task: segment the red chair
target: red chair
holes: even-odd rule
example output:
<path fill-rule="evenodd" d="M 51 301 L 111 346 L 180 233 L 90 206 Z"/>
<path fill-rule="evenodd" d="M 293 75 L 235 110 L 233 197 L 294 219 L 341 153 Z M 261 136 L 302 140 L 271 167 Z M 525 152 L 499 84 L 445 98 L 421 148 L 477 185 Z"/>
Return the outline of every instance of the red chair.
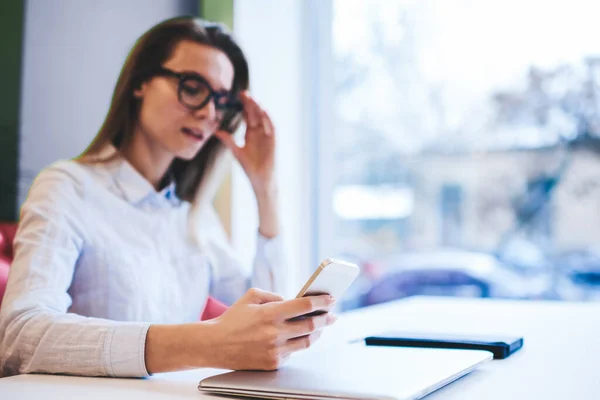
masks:
<path fill-rule="evenodd" d="M 0 305 L 4 294 L 8 277 L 8 273 L 13 256 L 13 243 L 17 228 L 17 223 L 0 223 Z M 202 320 L 207 320 L 215 318 L 221 315 L 227 310 L 227 306 L 221 302 L 209 296 L 200 318 Z"/>
<path fill-rule="evenodd" d="M 5 291 L 9 268 L 13 257 L 13 252 L 12 243 L 16 232 L 17 224 L 4 223 L 0 223 L 0 305 Z"/>
<path fill-rule="evenodd" d="M 223 314 L 227 310 L 228 306 L 212 297 L 209 296 L 207 300 L 206 304 L 201 316 L 201 320 L 208 320 L 213 319 Z"/>

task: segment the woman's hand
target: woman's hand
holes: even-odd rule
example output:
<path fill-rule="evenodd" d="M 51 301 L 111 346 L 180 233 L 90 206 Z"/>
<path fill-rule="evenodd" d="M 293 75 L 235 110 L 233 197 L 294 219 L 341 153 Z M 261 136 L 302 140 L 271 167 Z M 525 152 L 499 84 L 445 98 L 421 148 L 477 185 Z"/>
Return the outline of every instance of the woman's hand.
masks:
<path fill-rule="evenodd" d="M 273 238 L 279 234 L 279 222 L 277 190 L 275 179 L 275 130 L 271 120 L 267 114 L 247 92 L 243 92 L 240 97 L 244 107 L 244 117 L 246 124 L 245 142 L 242 147 L 238 146 L 230 133 L 218 130 L 215 134 L 221 141 L 233 154 L 242 167 L 249 179 L 255 194 L 257 201 L 259 216 L 259 231 L 265 238 Z"/>
<path fill-rule="evenodd" d="M 335 315 L 328 313 L 293 321 L 289 320 L 318 310 L 330 311 L 335 301 L 328 295 L 306 297 L 285 301 L 279 295 L 251 288 L 243 297 L 218 318 L 205 322 L 170 325 L 152 324 L 148 330 L 145 345 L 145 357 L 146 367 L 149 373 L 157 373 L 207 367 L 240 370 L 273 370 L 279 368 L 291 353 L 307 348 L 319 338 L 322 328 L 335 322 Z"/>
<path fill-rule="evenodd" d="M 323 328 L 335 322 L 335 315 L 328 313 L 294 321 L 289 320 L 317 310 L 330 310 L 334 302 L 329 295 L 307 297 L 285 301 L 278 295 L 256 289 L 250 289 L 245 295 L 221 316 L 209 322 L 214 324 L 210 338 L 209 354 L 203 356 L 213 360 L 211 367 L 239 370 L 274 370 L 280 367 L 292 353 L 309 347 L 318 339 Z M 209 338 L 199 338 L 204 341 Z"/>
<path fill-rule="evenodd" d="M 247 92 L 243 92 L 240 96 L 244 109 L 243 114 L 246 125 L 245 142 L 242 147 L 238 146 L 230 133 L 223 131 L 217 131 L 215 134 L 224 145 L 231 150 L 234 156 L 240 164 L 247 175 L 254 190 L 258 195 L 273 189 L 274 181 L 275 151 L 275 129 L 269 116 Z"/>

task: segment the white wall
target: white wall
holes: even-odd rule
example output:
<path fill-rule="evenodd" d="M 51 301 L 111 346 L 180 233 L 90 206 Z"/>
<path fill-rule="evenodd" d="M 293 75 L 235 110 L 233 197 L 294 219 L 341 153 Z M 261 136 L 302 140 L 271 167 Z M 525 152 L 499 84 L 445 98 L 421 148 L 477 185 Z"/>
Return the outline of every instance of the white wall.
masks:
<path fill-rule="evenodd" d="M 27 0 L 25 7 L 25 17 L 21 108 L 19 205 L 23 202 L 33 179 L 41 169 L 58 159 L 71 158 L 82 152 L 96 134 L 106 114 L 115 83 L 126 56 L 137 38 L 146 30 L 161 20 L 178 15 L 197 13 L 198 0 L 105 0 L 100 1 L 80 0 Z"/>
<path fill-rule="evenodd" d="M 310 131 L 311 107 L 307 104 L 310 94 L 308 80 L 310 60 L 307 56 L 311 52 L 306 50 L 307 34 L 305 21 L 307 2 L 300 0 L 236 0 L 234 11 L 234 32 L 249 61 L 252 95 L 267 111 L 273 120 L 277 133 L 277 167 L 284 243 L 289 262 L 288 269 L 288 285 L 285 295 L 291 296 L 300 288 L 300 284 L 318 265 L 312 265 L 311 239 L 312 235 L 311 193 L 310 138 L 316 133 Z M 232 189 L 232 238 L 234 246 L 248 263 L 254 254 L 257 223 L 256 203 L 249 184 L 242 170 L 236 165 L 233 170 Z"/>

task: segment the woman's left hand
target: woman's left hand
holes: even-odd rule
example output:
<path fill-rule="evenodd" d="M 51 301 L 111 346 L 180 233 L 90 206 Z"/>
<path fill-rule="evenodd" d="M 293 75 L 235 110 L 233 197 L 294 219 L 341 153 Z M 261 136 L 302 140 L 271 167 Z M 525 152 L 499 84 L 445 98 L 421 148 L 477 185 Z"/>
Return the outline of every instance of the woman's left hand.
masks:
<path fill-rule="evenodd" d="M 239 96 L 244 106 L 244 119 L 246 124 L 245 141 L 244 145 L 240 147 L 236 144 L 232 135 L 225 131 L 217 131 L 215 134 L 223 144 L 228 147 L 240 164 L 247 175 L 255 192 L 258 194 L 262 194 L 274 189 L 275 141 L 275 130 L 271 120 L 268 115 L 249 94 L 246 90 Z"/>

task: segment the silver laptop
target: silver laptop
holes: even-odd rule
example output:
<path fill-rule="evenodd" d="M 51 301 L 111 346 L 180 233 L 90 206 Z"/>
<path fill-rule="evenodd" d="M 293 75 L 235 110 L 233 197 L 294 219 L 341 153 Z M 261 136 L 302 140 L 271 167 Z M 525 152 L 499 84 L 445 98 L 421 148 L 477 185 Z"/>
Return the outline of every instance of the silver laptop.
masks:
<path fill-rule="evenodd" d="M 491 352 L 481 351 L 368 346 L 361 344 L 329 349 L 327 352 L 310 350 L 293 355 L 285 366 L 278 370 L 270 372 L 248 371 L 235 371 L 207 378 L 200 382 L 198 389 L 205 392 L 227 395 L 273 399 L 313 399 L 400 400 L 408 400 L 419 399 L 469 373 L 482 364 L 492 359 Z"/>

